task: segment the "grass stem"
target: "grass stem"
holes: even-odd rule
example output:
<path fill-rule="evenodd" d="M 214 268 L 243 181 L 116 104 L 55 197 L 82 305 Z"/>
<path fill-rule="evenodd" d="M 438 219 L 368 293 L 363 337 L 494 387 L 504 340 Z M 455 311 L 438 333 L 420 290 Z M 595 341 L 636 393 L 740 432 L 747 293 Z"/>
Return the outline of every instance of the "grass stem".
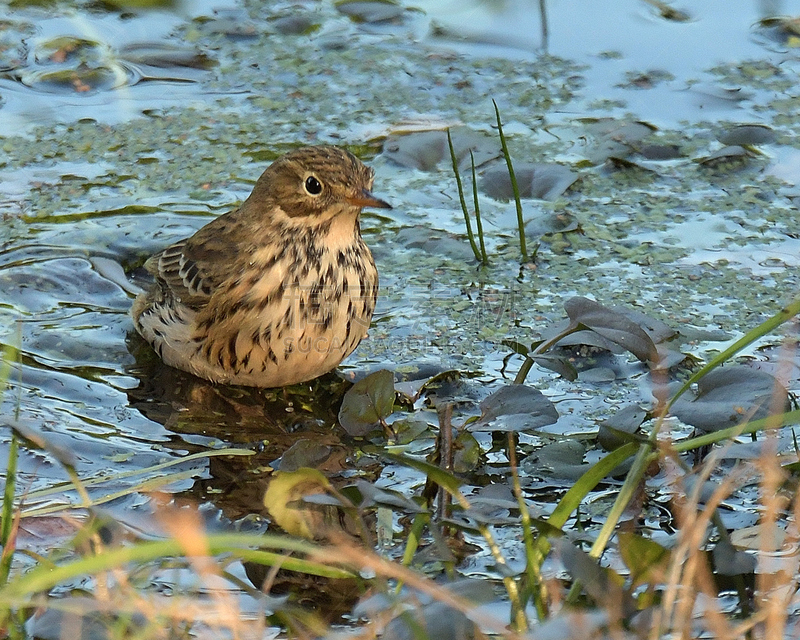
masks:
<path fill-rule="evenodd" d="M 480 210 L 480 206 L 478 194 L 477 177 L 473 151 L 470 150 L 471 169 L 472 175 L 473 198 L 474 204 L 478 237 L 480 245 L 481 260 L 482 264 L 487 265 L 489 261 L 486 250 Z"/>
<path fill-rule="evenodd" d="M 520 247 L 523 262 L 527 262 L 529 258 L 527 253 L 522 206 L 519 189 L 507 144 L 502 125 L 499 109 L 495 100 L 492 100 L 494 106 L 499 135 L 503 153 L 507 166 L 515 201 L 517 216 Z"/>
<path fill-rule="evenodd" d="M 469 212 L 466 203 L 461 179 L 458 167 L 458 161 L 455 153 L 449 128 L 446 130 L 449 150 L 456 180 L 460 203 L 464 217 L 467 233 L 472 250 L 475 256 L 476 260 L 481 261 L 481 254 L 475 241 L 469 216 Z"/>

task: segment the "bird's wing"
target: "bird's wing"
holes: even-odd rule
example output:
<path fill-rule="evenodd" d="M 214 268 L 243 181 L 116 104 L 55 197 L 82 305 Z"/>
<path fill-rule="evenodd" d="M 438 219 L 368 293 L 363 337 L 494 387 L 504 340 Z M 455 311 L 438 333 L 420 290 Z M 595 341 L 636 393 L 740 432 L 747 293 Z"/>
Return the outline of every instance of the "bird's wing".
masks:
<path fill-rule="evenodd" d="M 197 309 L 203 307 L 217 288 L 222 284 L 236 257 L 231 255 L 234 244 L 230 240 L 231 226 L 238 227 L 231 219 L 223 215 L 201 229 L 193 236 L 173 244 L 149 259 L 145 264 L 145 268 L 155 276 L 160 286 L 186 306 Z"/>

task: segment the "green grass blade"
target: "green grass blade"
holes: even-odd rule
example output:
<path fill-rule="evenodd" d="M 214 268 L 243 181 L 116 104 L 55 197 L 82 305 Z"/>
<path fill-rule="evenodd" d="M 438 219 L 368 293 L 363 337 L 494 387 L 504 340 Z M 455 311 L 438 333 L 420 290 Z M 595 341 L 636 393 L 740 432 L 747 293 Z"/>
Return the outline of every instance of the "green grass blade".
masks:
<path fill-rule="evenodd" d="M 523 494 L 519 476 L 516 455 L 514 448 L 515 444 L 515 439 L 512 432 L 508 432 L 507 439 L 508 454 L 512 478 L 512 487 L 520 512 L 526 560 L 526 572 L 528 580 L 527 590 L 534 605 L 539 621 L 543 621 L 548 617 L 547 598 L 547 588 L 540 571 L 541 567 L 534 549 L 535 542 L 531 525 L 530 513 Z"/>
<path fill-rule="evenodd" d="M 6 585 L 9 575 L 15 546 L 12 541 L 14 517 L 16 482 L 16 474 L 18 455 L 18 439 L 16 433 L 12 430 L 9 450 L 2 509 L 2 522 L 0 526 L 0 544 L 2 548 L 2 554 L 0 558 L 0 586 Z"/>
<path fill-rule="evenodd" d="M 8 579 L 15 545 L 12 540 L 13 534 L 16 485 L 16 474 L 18 458 L 18 438 L 16 433 L 12 428 L 8 457 L 2 508 L 0 512 L 0 544 L 2 548 L 2 556 L 0 556 L 0 586 L 5 585 Z M 8 346 L 0 351 L 0 403 L 11 372 L 11 362 L 19 360 L 19 351 L 14 347 Z M 19 411 L 19 405 L 17 405 L 17 415 Z"/>
<path fill-rule="evenodd" d="M 189 461 L 220 456 L 251 456 L 255 454 L 252 450 L 237 448 L 227 448 L 200 452 L 177 458 L 171 459 L 165 462 L 143 468 L 135 469 L 111 475 L 104 475 L 99 477 L 87 479 L 82 481 L 83 486 L 88 488 L 105 483 L 118 481 L 139 475 L 151 476 L 156 473 L 173 466 L 184 464 Z M 64 482 L 47 488 L 29 492 L 26 497 L 29 502 L 43 498 L 50 495 L 60 494 L 72 488 L 72 483 Z"/>
<path fill-rule="evenodd" d="M 28 597 L 35 593 L 47 591 L 64 582 L 88 575 L 94 575 L 107 570 L 123 567 L 131 563 L 144 563 L 172 557 L 184 557 L 185 548 L 181 540 L 171 539 L 139 542 L 133 545 L 110 549 L 94 555 L 84 557 L 57 566 L 41 565 L 10 582 L 0 590 L 0 602 L 6 603 L 11 600 Z M 322 548 L 309 542 L 283 536 L 254 534 L 227 533 L 210 535 L 206 538 L 209 555 L 227 554 L 256 557 L 255 550 L 248 547 L 277 549 L 282 567 L 290 560 L 281 554 L 287 551 L 322 557 Z M 315 565 L 323 572 L 328 568 L 328 564 L 306 561 L 306 570 Z M 269 555 L 260 555 L 257 560 L 266 563 L 272 560 Z"/>
<path fill-rule="evenodd" d="M 599 559 L 615 531 L 619 519 L 640 485 L 647 470 L 653 450 L 653 445 L 648 442 L 640 445 L 633 463 L 618 494 L 602 528 L 589 553 L 592 558 Z"/>
<path fill-rule="evenodd" d="M 500 140 L 508 171 L 515 200 L 518 224 L 520 247 L 523 262 L 528 261 L 528 255 L 527 251 L 522 207 L 519 189 L 512 163 L 506 140 L 502 127 L 501 116 L 496 101 L 492 100 L 494 106 Z"/>
<path fill-rule="evenodd" d="M 477 177 L 473 151 L 470 150 L 471 169 L 472 177 L 473 196 L 475 212 L 478 237 L 480 245 L 481 262 L 485 265 L 488 264 L 488 258 L 486 250 L 480 210 L 480 206 L 478 194 Z"/>
<path fill-rule="evenodd" d="M 81 501 L 73 503 L 47 504 L 43 506 L 27 508 L 22 513 L 23 517 L 43 516 L 58 513 L 74 509 L 84 509 L 93 508 L 118 499 L 138 493 L 144 493 L 161 490 L 168 485 L 197 477 L 199 469 L 190 469 L 150 478 L 145 478 L 143 481 L 120 490 L 93 498 L 87 495 L 81 495 Z"/>
<path fill-rule="evenodd" d="M 711 432 L 676 443 L 671 446 L 679 454 L 743 435 L 755 433 L 764 430 L 783 427 L 791 425 L 800 424 L 800 410 L 795 410 L 744 423 L 717 431 Z"/>
<path fill-rule="evenodd" d="M 573 512 L 578 508 L 589 493 L 620 464 L 635 454 L 639 447 L 638 443 L 630 442 L 613 451 L 593 465 L 582 475 L 564 495 L 546 521 L 550 524 L 559 529 L 563 527 Z M 540 535 L 537 539 L 534 548 L 534 561 L 541 564 L 549 551 L 550 544 L 546 537 Z"/>
<path fill-rule="evenodd" d="M 470 245 L 477 261 L 481 261 L 481 256 L 474 237 L 463 190 L 463 187 L 458 166 L 457 158 L 455 153 L 449 128 L 446 131 L 449 150 L 457 185 L 460 203 L 465 220 L 465 224 Z"/>
<path fill-rule="evenodd" d="M 639 443 L 631 442 L 616 449 L 597 462 L 579 478 L 561 499 L 547 520 L 549 524 L 561 529 L 570 516 L 580 505 L 589 493 L 620 464 L 635 454 L 639 447 Z"/>

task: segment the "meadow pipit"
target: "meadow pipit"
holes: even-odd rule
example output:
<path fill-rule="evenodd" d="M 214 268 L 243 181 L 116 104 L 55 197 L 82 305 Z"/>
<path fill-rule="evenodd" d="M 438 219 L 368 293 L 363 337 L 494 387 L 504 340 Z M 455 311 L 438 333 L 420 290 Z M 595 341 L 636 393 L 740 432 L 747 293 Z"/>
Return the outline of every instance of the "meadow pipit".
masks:
<path fill-rule="evenodd" d="M 214 382 L 261 387 L 277 387 L 309 380 L 334 369 L 357 346 L 367 332 L 377 298 L 378 274 L 371 252 L 361 237 L 359 217 L 363 206 L 390 208 L 389 204 L 371 195 L 374 172 L 346 150 L 331 146 L 299 148 L 277 159 L 259 178 L 252 192 L 240 207 L 219 217 L 187 239 L 173 244 L 144 263 L 156 280 L 151 290 L 138 296 L 131 310 L 136 329 L 152 346 L 165 363 Z"/>

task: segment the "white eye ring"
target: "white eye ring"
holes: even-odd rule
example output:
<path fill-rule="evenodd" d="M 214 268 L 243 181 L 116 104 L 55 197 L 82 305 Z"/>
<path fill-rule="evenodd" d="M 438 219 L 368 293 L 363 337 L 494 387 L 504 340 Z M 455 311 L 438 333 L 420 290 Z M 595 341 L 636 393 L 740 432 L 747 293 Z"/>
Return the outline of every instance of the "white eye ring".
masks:
<path fill-rule="evenodd" d="M 309 175 L 305 180 L 303 184 L 305 191 L 310 195 L 315 197 L 320 195 L 323 190 L 323 186 L 321 182 L 313 175 Z"/>

